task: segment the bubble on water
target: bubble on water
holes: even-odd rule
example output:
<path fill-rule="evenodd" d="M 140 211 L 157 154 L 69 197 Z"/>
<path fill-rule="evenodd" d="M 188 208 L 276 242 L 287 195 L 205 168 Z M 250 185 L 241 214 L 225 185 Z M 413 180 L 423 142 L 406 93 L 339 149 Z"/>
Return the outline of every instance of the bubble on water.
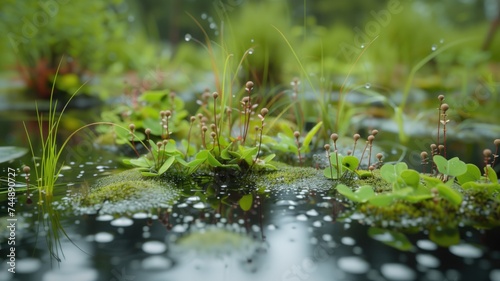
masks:
<path fill-rule="evenodd" d="M 182 233 L 186 231 L 186 226 L 178 224 L 179 225 L 175 225 L 172 229 L 173 232 Z"/>
<path fill-rule="evenodd" d="M 190 197 L 189 197 L 185 200 L 190 201 L 192 202 L 193 201 L 199 201 L 200 199 L 200 197 L 198 196 L 192 196 Z"/>
<path fill-rule="evenodd" d="M 28 274 L 36 272 L 41 268 L 42 264 L 40 260 L 35 258 L 23 258 L 16 261 L 16 272 L 19 273 L 24 274 Z"/>
<path fill-rule="evenodd" d="M 370 267 L 369 263 L 359 257 L 355 256 L 352 256 L 348 257 L 342 257 L 338 259 L 337 263 L 339 268 L 345 272 L 353 274 L 363 274 L 368 272 L 370 268 Z"/>
<path fill-rule="evenodd" d="M 133 220 L 129 219 L 131 218 L 124 217 L 120 217 L 122 218 L 118 218 L 110 222 L 112 223 L 109 223 L 113 226 L 120 227 L 124 227 L 131 226 L 133 224 Z"/>
<path fill-rule="evenodd" d="M 437 45 L 433 44 L 431 47 L 432 52 L 433 51 L 436 51 L 437 49 Z"/>
<path fill-rule="evenodd" d="M 166 244 L 164 242 L 156 241 L 147 241 L 141 247 L 143 251 L 149 254 L 160 254 L 165 252 L 167 248 Z"/>
<path fill-rule="evenodd" d="M 389 280 L 408 281 L 415 280 L 416 278 L 416 274 L 414 270 L 407 266 L 403 264 L 393 263 L 388 263 L 382 265 L 380 270 L 383 276 Z"/>
<path fill-rule="evenodd" d="M 194 203 L 193 208 L 198 209 L 204 209 L 206 207 L 205 203 L 201 202 L 199 202 L 195 204 Z"/>
<path fill-rule="evenodd" d="M 479 248 L 475 246 L 468 244 L 460 244 L 458 245 L 454 245 L 449 247 L 449 251 L 457 256 L 465 258 L 478 258 L 482 256 L 483 255 L 483 251 Z"/>
<path fill-rule="evenodd" d="M 310 209 L 312 210 L 308 210 L 306 213 L 306 215 L 311 216 L 317 216 L 319 215 L 317 211 L 314 209 Z"/>
<path fill-rule="evenodd" d="M 135 213 L 132 217 L 135 219 L 144 219 L 148 218 L 148 214 L 144 212 L 138 212 L 140 213 Z"/>
<path fill-rule="evenodd" d="M 186 36 L 184 37 L 185 41 L 189 42 L 192 38 L 192 35 L 188 33 L 184 35 Z"/>
<path fill-rule="evenodd" d="M 433 242 L 429 240 L 418 240 L 416 243 L 416 245 L 420 248 L 424 250 L 432 251 L 437 249 L 437 245 Z"/>
<path fill-rule="evenodd" d="M 350 246 L 355 245 L 356 243 L 355 239 L 351 237 L 345 236 L 346 237 L 342 237 L 341 242 L 342 244 Z"/>
<path fill-rule="evenodd" d="M 322 225 L 323 225 L 321 221 L 314 221 L 312 225 L 315 227 L 322 227 Z"/>
<path fill-rule="evenodd" d="M 306 215 L 302 214 L 301 214 L 297 216 L 296 215 L 296 219 L 299 221 L 307 221 L 308 217 Z"/>
<path fill-rule="evenodd" d="M 439 259 L 432 255 L 428 254 L 417 254 L 416 257 L 416 261 L 421 265 L 428 268 L 436 268 L 440 266 L 440 262 Z"/>
<path fill-rule="evenodd" d="M 490 272 L 489 276 L 491 281 L 500 281 L 500 269 L 494 269 Z"/>
<path fill-rule="evenodd" d="M 323 234 L 322 237 L 323 240 L 327 242 L 332 241 L 333 239 L 333 237 L 329 234 Z"/>
<path fill-rule="evenodd" d="M 113 241 L 114 237 L 113 234 L 106 232 L 100 232 L 96 234 L 95 233 L 94 240 L 95 242 L 102 243 L 108 243 L 112 241 Z"/>
<path fill-rule="evenodd" d="M 146 270 L 163 270 L 171 268 L 173 264 L 172 260 L 162 256 L 154 255 L 156 256 L 151 256 L 144 259 L 141 263 L 142 268 Z"/>
<path fill-rule="evenodd" d="M 290 200 L 280 200 L 275 203 L 277 207 L 278 206 L 293 206 L 297 205 L 297 202 Z"/>
<path fill-rule="evenodd" d="M 43 281 L 56 281 L 77 280 L 86 280 L 91 281 L 98 280 L 99 275 L 96 269 L 86 268 L 77 268 L 71 267 L 71 269 L 62 270 L 58 268 L 49 271 L 45 273 L 41 279 Z"/>

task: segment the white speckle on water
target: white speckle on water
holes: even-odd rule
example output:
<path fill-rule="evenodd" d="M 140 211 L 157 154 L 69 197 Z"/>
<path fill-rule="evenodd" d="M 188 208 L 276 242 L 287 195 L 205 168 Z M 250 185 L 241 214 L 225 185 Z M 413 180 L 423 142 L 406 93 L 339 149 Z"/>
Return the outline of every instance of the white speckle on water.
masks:
<path fill-rule="evenodd" d="M 113 234 L 106 232 L 100 232 L 96 234 L 95 234 L 94 238 L 95 242 L 102 243 L 108 243 L 112 241 L 113 241 L 114 237 Z"/>
<path fill-rule="evenodd" d="M 195 204 L 194 203 L 193 208 L 198 209 L 204 209 L 206 207 L 205 203 L 201 202 L 199 202 Z"/>
<path fill-rule="evenodd" d="M 306 215 L 302 214 L 298 215 L 297 214 L 296 219 L 299 221 L 307 221 L 308 219 L 308 217 Z"/>
<path fill-rule="evenodd" d="M 483 255 L 483 251 L 479 248 L 475 246 L 468 244 L 461 244 L 457 245 L 454 245 L 449 247 L 449 251 L 455 255 L 460 257 L 467 258 L 478 258 L 482 256 Z"/>
<path fill-rule="evenodd" d="M 129 218 L 125 217 L 121 217 L 111 221 L 110 225 L 111 224 L 113 226 L 120 227 L 124 227 L 131 226 L 133 224 L 133 220 Z"/>
<path fill-rule="evenodd" d="M 298 204 L 294 201 L 290 200 L 280 200 L 276 202 L 276 206 L 294 206 Z"/>
<path fill-rule="evenodd" d="M 150 254 L 160 254 L 165 252 L 167 248 L 166 244 L 162 242 L 158 241 L 146 241 L 142 246 L 142 250 L 147 253 Z"/>
<path fill-rule="evenodd" d="M 355 239 L 351 237 L 346 236 L 341 238 L 341 243 L 345 245 L 351 246 L 356 244 L 356 243 Z"/>
<path fill-rule="evenodd" d="M 417 263 L 425 267 L 430 268 L 436 268 L 440 266 L 440 263 L 439 259 L 432 255 L 428 254 L 418 254 L 417 253 L 416 258 Z"/>
<path fill-rule="evenodd" d="M 403 264 L 393 263 L 386 263 L 381 266 L 381 272 L 384 277 L 389 280 L 407 281 L 411 281 L 416 279 L 416 274 L 414 270 L 407 266 Z"/>
<path fill-rule="evenodd" d="M 115 218 L 111 215 L 107 214 L 103 215 L 100 215 L 96 217 L 96 221 L 110 221 L 114 219 Z"/>
<path fill-rule="evenodd" d="M 362 274 L 367 273 L 370 268 L 370 265 L 364 260 L 359 257 L 355 256 L 350 256 L 346 257 L 343 257 L 339 258 L 337 264 L 339 268 L 345 272 L 353 274 Z"/>
<path fill-rule="evenodd" d="M 176 225 L 172 228 L 172 230 L 173 232 L 182 233 L 186 231 L 186 227 L 184 225 L 178 224 Z"/>
<path fill-rule="evenodd" d="M 418 247 L 424 250 L 432 251 L 437 249 L 437 245 L 433 242 L 429 240 L 418 240 L 416 243 L 417 247 Z"/>
<path fill-rule="evenodd" d="M 332 241 L 333 239 L 331 235 L 329 234 L 323 234 L 322 237 L 323 240 L 327 242 Z"/>
<path fill-rule="evenodd" d="M 144 219 L 148 218 L 148 214 L 144 212 L 141 212 L 133 214 L 132 218 L 133 217 L 135 219 Z"/>
<path fill-rule="evenodd" d="M 98 274 L 97 270 L 89 268 L 77 268 L 71 267 L 71 269 L 64 270 L 60 270 L 59 268 L 52 269 L 52 270 L 45 273 L 41 279 L 43 281 L 57 281 L 78 280 L 82 280 L 91 281 L 98 280 Z"/>
<path fill-rule="evenodd" d="M 315 221 L 311 224 L 315 227 L 319 227 L 318 228 L 322 226 L 324 224 L 320 221 Z"/>
<path fill-rule="evenodd" d="M 172 260 L 162 256 L 154 255 L 156 256 L 151 256 L 144 259 L 141 264 L 142 268 L 146 270 L 163 270 L 171 268 L 173 264 Z"/>
<path fill-rule="evenodd" d="M 308 210 L 306 213 L 306 215 L 311 216 L 318 216 L 318 212 L 314 209 L 310 209 L 312 210 Z"/>
<path fill-rule="evenodd" d="M 41 268 L 42 264 L 40 260 L 35 258 L 23 258 L 16 261 L 16 273 L 27 274 L 28 274 L 36 272 Z"/>
<path fill-rule="evenodd" d="M 500 269 L 494 269 L 490 272 L 489 276 L 491 281 L 500 281 Z"/>

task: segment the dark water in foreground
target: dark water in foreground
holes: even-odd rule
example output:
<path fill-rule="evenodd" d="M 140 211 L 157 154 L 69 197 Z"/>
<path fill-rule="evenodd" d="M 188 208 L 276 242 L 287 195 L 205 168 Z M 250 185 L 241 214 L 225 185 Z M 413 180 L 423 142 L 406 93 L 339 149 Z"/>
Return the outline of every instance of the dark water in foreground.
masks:
<path fill-rule="evenodd" d="M 169 207 L 115 216 L 105 215 L 75 215 L 63 210 L 61 223 L 74 244 L 64 238 L 60 240 L 63 257 L 61 262 L 51 265 L 43 227 L 38 228 L 38 212 L 35 205 L 30 207 L 18 201 L 17 214 L 19 228 L 16 232 L 16 274 L 8 273 L 5 238 L 2 243 L 2 264 L 0 268 L 0 280 L 79 280 L 127 281 L 143 280 L 371 280 L 500 280 L 500 253 L 499 230 L 479 230 L 461 227 L 461 243 L 449 248 L 440 247 L 430 241 L 426 232 L 407 235 L 415 248 L 408 252 L 399 251 L 382 243 L 392 237 L 378 237 L 379 242 L 367 235 L 367 227 L 358 223 L 359 214 L 339 221 L 343 208 L 340 202 L 325 192 L 310 186 L 269 192 L 267 197 L 256 198 L 257 207 L 246 214 L 238 208 L 229 208 L 219 213 L 195 196 L 184 197 Z M 82 180 L 91 181 L 108 173 L 115 168 L 115 163 L 105 155 L 81 164 L 70 164 L 59 181 L 66 184 L 58 188 L 59 198 L 56 209 L 75 194 L 85 189 L 81 184 Z M 5 215 L 6 201 L 2 201 L 1 213 Z M 1 216 L 2 225 L 7 217 Z"/>

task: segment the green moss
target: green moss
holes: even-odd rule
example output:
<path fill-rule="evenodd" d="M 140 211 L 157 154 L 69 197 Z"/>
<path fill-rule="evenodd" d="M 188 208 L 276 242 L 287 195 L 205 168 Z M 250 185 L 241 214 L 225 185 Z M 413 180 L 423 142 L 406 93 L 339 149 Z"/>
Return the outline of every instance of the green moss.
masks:
<path fill-rule="evenodd" d="M 333 182 L 323 176 L 323 171 L 308 167 L 295 167 L 283 165 L 279 165 L 278 170 L 274 171 L 265 171 L 253 174 L 252 179 L 258 189 L 262 188 L 271 190 L 288 188 L 307 187 L 312 187 L 322 189 L 329 189 L 333 187 Z"/>
<path fill-rule="evenodd" d="M 84 212 L 88 210 L 91 211 L 106 206 L 105 213 L 121 213 L 130 211 L 145 210 L 150 208 L 172 203 L 175 199 L 179 197 L 180 192 L 176 187 L 175 183 L 171 180 L 160 178 L 146 178 L 141 175 L 139 171 L 135 169 L 131 169 L 99 180 L 90 190 L 88 193 L 81 197 L 75 205 L 75 209 Z"/>

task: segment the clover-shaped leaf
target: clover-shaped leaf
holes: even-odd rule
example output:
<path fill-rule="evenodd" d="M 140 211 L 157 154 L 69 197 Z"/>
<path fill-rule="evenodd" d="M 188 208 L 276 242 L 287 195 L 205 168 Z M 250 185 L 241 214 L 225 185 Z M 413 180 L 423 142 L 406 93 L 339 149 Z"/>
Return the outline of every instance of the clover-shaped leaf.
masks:
<path fill-rule="evenodd" d="M 457 157 L 455 157 L 449 160 L 440 155 L 436 155 L 432 158 L 437 167 L 440 173 L 450 176 L 454 176 L 455 177 L 464 174 L 467 170 L 467 165 Z"/>

